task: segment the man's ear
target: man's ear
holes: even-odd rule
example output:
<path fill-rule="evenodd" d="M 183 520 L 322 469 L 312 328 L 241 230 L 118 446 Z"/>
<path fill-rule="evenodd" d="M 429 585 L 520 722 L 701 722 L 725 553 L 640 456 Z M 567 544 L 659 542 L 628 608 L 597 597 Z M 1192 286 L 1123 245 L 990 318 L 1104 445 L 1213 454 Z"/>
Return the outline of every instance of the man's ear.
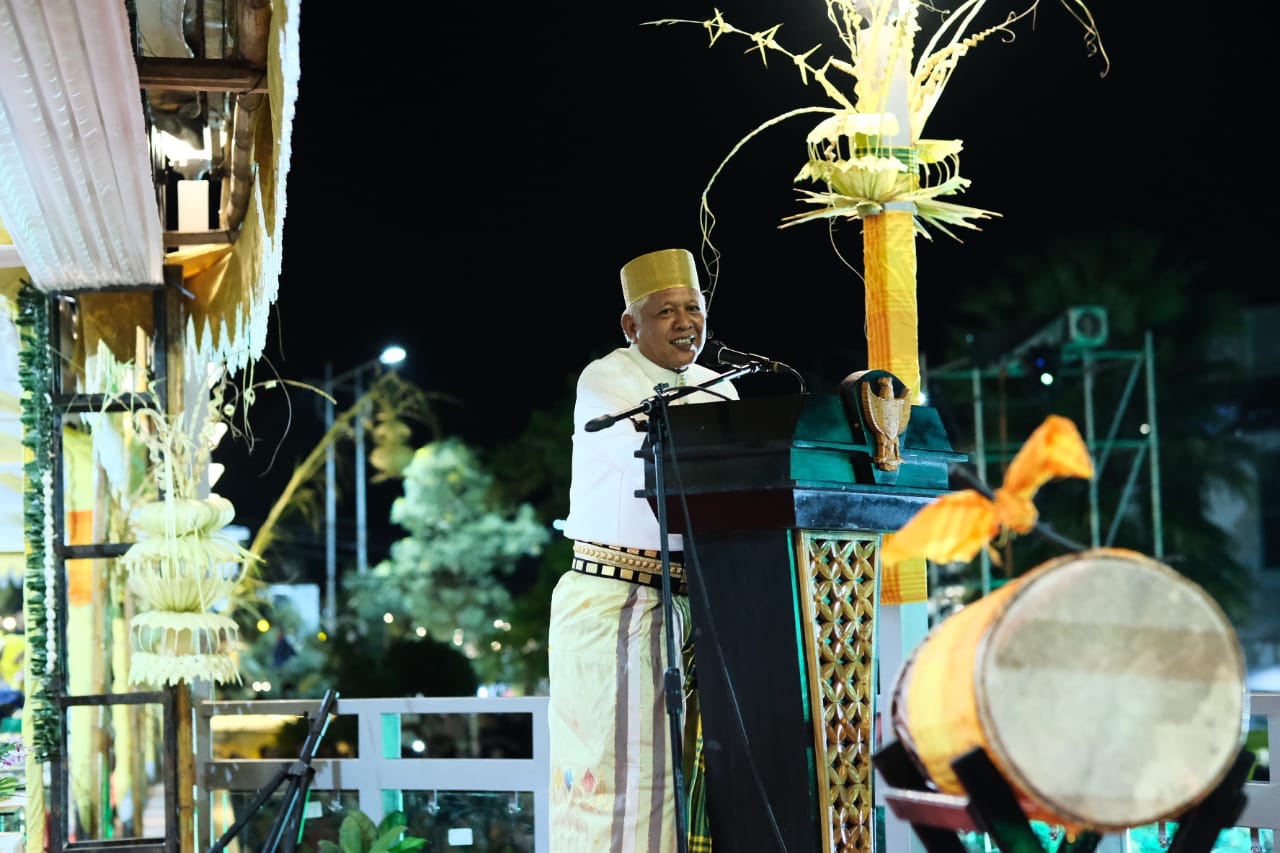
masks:
<path fill-rule="evenodd" d="M 620 319 L 621 327 L 628 340 L 634 341 L 636 337 L 636 330 L 637 328 L 635 320 L 630 313 L 624 311 Z"/>

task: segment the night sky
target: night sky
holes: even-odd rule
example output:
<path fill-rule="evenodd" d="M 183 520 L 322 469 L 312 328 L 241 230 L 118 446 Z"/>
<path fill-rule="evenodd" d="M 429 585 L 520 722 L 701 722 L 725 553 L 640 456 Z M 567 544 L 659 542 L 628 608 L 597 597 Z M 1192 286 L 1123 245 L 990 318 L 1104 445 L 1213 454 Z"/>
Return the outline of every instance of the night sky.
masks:
<path fill-rule="evenodd" d="M 268 347 L 256 375 L 315 381 L 329 360 L 338 373 L 370 359 L 393 340 L 410 351 L 401 373 L 427 390 L 457 395 L 466 405 L 442 407 L 451 431 L 480 445 L 515 437 L 532 412 L 564 399 L 584 362 L 621 343 L 618 268 L 637 254 L 680 245 L 700 254 L 699 197 L 717 165 L 755 126 L 793 108 L 833 103 L 778 54 L 764 67 L 745 37 L 726 37 L 713 47 L 698 25 L 642 26 L 660 18 L 706 19 L 717 6 L 701 0 L 563 4 L 396 3 L 395 10 L 308 1 L 301 12 L 302 69 L 288 188 L 284 269 Z M 964 140 L 959 169 L 972 185 L 950 200 L 999 212 L 975 231 L 917 241 L 921 345 L 935 359 L 951 306 L 979 288 L 1002 256 L 1060 234 L 1128 223 L 1155 230 L 1208 262 L 1216 285 L 1240 288 L 1262 302 L 1266 266 L 1266 151 L 1254 151 L 1263 31 L 1255 23 L 1212 20 L 1203 4 L 1097 1 L 1090 5 L 1111 63 L 1087 52 L 1081 27 L 1056 0 L 1042 0 L 1037 17 L 1016 23 L 1013 43 L 990 39 L 965 56 L 925 129 L 926 138 Z M 792 180 L 805 160 L 804 135 L 818 118 L 806 115 L 773 127 L 736 154 L 710 192 L 721 264 L 709 325 L 728 344 L 831 375 L 831 359 L 849 360 L 835 375 L 865 368 L 862 285 L 836 248 L 860 271 L 861 231 L 856 221 L 777 228 L 782 218 L 802 209 Z M 260 443 L 221 452 L 234 469 L 218 488 L 240 507 L 239 523 L 256 526 L 292 469 L 321 433 L 315 398 L 294 390 L 288 429 L 280 393 L 262 393 L 252 415 Z M 847 57 L 820 0 L 726 0 L 717 5 L 729 23 L 751 32 L 782 23 L 777 40 L 798 54 L 820 43 L 813 60 Z M 1021 5 L 989 0 L 982 21 L 993 23 Z"/>

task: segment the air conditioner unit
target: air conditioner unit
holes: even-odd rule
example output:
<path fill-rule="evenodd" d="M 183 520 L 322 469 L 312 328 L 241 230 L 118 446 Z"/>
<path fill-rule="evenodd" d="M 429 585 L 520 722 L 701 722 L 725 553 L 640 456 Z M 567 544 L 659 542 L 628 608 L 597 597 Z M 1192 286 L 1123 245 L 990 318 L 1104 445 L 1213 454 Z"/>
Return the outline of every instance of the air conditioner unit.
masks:
<path fill-rule="evenodd" d="M 1078 306 L 1067 309 L 1065 323 L 1064 346 L 1079 348 L 1091 348 L 1103 346 L 1107 342 L 1108 332 L 1107 312 L 1104 306 Z"/>

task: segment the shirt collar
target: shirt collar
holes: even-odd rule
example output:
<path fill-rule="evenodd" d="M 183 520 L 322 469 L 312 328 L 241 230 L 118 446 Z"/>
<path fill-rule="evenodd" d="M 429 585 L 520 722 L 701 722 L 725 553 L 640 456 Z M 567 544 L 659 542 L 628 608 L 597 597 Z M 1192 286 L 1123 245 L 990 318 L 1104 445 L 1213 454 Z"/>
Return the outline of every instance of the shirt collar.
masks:
<path fill-rule="evenodd" d="M 647 358 L 641 351 L 638 345 L 632 344 L 625 351 L 628 355 L 651 382 L 653 386 L 664 384 L 673 387 L 678 384 L 679 374 L 675 371 L 659 366 Z M 688 377 L 686 367 L 686 382 Z"/>

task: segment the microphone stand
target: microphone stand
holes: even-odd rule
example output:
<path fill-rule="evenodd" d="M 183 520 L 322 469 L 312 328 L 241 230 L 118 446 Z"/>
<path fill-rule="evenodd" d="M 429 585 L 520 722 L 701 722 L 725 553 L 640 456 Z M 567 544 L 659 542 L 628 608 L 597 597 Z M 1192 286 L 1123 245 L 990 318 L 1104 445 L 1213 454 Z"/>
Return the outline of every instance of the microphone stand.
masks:
<path fill-rule="evenodd" d="M 655 467 L 656 512 L 659 529 L 660 554 L 662 571 L 662 604 L 667 664 L 663 679 L 668 719 L 677 834 L 677 848 L 680 853 L 688 853 L 688 824 L 685 782 L 683 771 L 683 742 L 682 697 L 683 687 L 680 676 L 680 664 L 673 623 L 673 606 L 670 570 L 670 555 L 663 466 L 663 435 L 669 432 L 668 409 L 669 402 L 660 384 L 655 399 L 659 408 L 657 413 L 648 419 L 648 436 Z"/>
<path fill-rule="evenodd" d="M 701 384 L 672 387 L 662 383 L 655 387 L 656 394 L 632 408 L 592 419 L 583 428 L 589 432 L 603 429 L 623 419 L 642 413 L 654 413 L 648 419 L 648 438 L 654 462 L 656 503 L 662 573 L 661 589 L 667 664 L 663 680 L 669 726 L 678 849 L 679 853 L 688 853 L 688 823 L 683 761 L 682 685 L 680 675 L 680 660 L 674 632 L 670 555 L 663 464 L 664 436 L 669 432 L 668 407 L 674 400 L 702 390 L 720 396 L 717 392 L 707 390 L 714 384 L 766 369 L 767 365 L 752 363 L 721 374 Z M 643 449 L 636 455 L 643 456 Z"/>

